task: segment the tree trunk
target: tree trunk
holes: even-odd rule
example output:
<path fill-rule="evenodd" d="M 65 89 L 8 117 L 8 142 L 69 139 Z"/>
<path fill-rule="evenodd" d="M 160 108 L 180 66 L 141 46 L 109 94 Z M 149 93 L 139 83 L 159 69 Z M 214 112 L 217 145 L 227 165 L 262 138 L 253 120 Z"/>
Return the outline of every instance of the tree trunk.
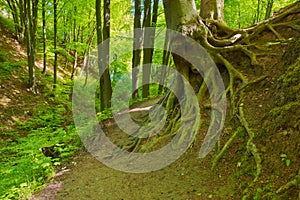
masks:
<path fill-rule="evenodd" d="M 210 20 L 215 20 L 221 22 L 225 22 L 224 15 L 224 0 L 202 0 L 201 3 L 201 8 L 200 15 L 203 19 Z"/>
<path fill-rule="evenodd" d="M 22 40 L 25 36 L 25 17 L 24 4 L 24 0 L 19 0 L 18 6 L 19 6 L 20 15 L 19 18 L 20 16 L 19 22 L 20 20 L 20 38 L 21 36 L 20 40 L 22 41 Z"/>
<path fill-rule="evenodd" d="M 73 24 L 73 42 L 76 43 L 78 42 L 78 40 L 80 32 L 80 26 L 79 26 L 77 31 L 77 23 L 76 19 L 77 13 L 77 8 L 76 5 L 74 8 L 74 12 L 73 17 L 74 15 Z M 77 67 L 78 61 L 78 53 L 76 48 L 76 44 L 75 46 L 74 51 L 74 59 L 71 75 L 71 80 L 73 79 L 75 71 Z"/>
<path fill-rule="evenodd" d="M 27 0 L 24 2 L 25 20 L 26 41 L 27 50 L 28 62 L 29 82 L 29 88 L 30 88 L 35 92 L 36 92 L 35 83 L 35 76 L 34 69 L 35 65 L 36 47 L 36 33 L 37 29 L 38 11 L 38 0 L 35 0 L 31 1 Z"/>
<path fill-rule="evenodd" d="M 152 58 L 151 51 L 153 51 L 149 48 L 143 48 L 144 57 L 143 62 L 143 70 L 142 89 L 142 97 L 145 98 L 149 97 L 150 92 L 149 91 L 149 87 L 151 71 L 151 64 Z M 152 35 L 151 30 L 152 29 L 146 28 L 151 26 L 151 0 L 145 0 L 144 3 L 144 18 L 143 22 L 144 34 L 144 47 L 147 46 L 152 46 L 152 41 L 153 41 L 151 37 Z"/>
<path fill-rule="evenodd" d="M 104 9 L 103 15 L 104 19 L 103 32 L 103 43 L 99 43 L 101 39 L 98 39 L 98 44 L 102 45 L 101 46 L 100 51 L 98 54 L 100 61 L 100 75 L 101 73 L 100 82 L 100 110 L 103 111 L 111 107 L 112 88 L 111 83 L 109 68 L 109 50 L 110 48 L 109 41 L 104 41 L 110 38 L 110 0 L 105 0 L 104 3 Z M 98 21 L 102 19 L 98 15 L 97 20 L 97 29 L 98 29 L 102 28 L 98 25 L 101 25 Z M 99 5 L 100 1 L 97 0 L 97 8 L 98 8 L 102 5 Z M 98 38 L 100 33 L 101 32 L 97 33 Z"/>
<path fill-rule="evenodd" d="M 169 52 L 170 45 L 170 41 L 168 32 L 166 32 L 164 47 L 163 56 L 162 65 L 163 65 L 161 70 L 160 81 L 159 85 L 158 94 L 163 94 L 164 90 L 163 84 L 164 85 L 167 74 L 167 68 L 169 63 L 170 57 L 170 50 Z"/>
<path fill-rule="evenodd" d="M 54 76 L 53 88 L 55 88 L 57 83 L 57 66 L 58 62 L 57 64 L 58 59 L 57 44 L 57 4 L 58 4 L 57 0 L 53 0 L 54 12 L 54 52 L 55 50 L 54 57 L 54 64 L 53 69 L 54 67 L 54 72 L 53 76 Z"/>
<path fill-rule="evenodd" d="M 8 0 L 6 1 L 11 11 L 13 17 L 15 32 L 17 39 L 18 41 L 20 38 L 21 31 L 20 33 L 20 31 L 21 25 L 19 21 L 20 18 L 17 4 L 19 4 L 16 1 L 12 0 Z"/>
<path fill-rule="evenodd" d="M 42 24 L 43 28 L 43 69 L 42 73 L 44 74 L 46 73 L 47 63 L 47 49 L 46 32 L 46 0 L 43 0 L 42 3 L 42 20 L 43 26 Z"/>
<path fill-rule="evenodd" d="M 133 49 L 132 68 L 132 98 L 137 99 L 138 97 L 138 81 L 139 67 L 141 60 L 141 51 L 143 40 L 143 36 L 141 26 L 141 0 L 135 0 L 135 5 L 134 24 L 134 34 Z"/>
<path fill-rule="evenodd" d="M 268 0 L 267 5 L 266 11 L 265 20 L 269 18 L 270 18 L 273 6 L 274 0 Z"/>
<path fill-rule="evenodd" d="M 257 6 L 256 19 L 255 23 L 258 23 L 260 19 L 260 15 L 261 5 L 261 0 L 258 0 L 257 2 Z"/>
<path fill-rule="evenodd" d="M 251 110 L 255 112 L 255 107 L 248 110 L 250 106 L 244 106 L 244 100 L 253 101 L 253 97 L 246 97 L 245 93 L 252 94 L 248 91 L 262 90 L 261 85 L 267 85 L 271 87 L 277 79 L 273 79 L 271 70 L 278 70 L 275 65 L 264 66 L 262 62 L 269 56 L 275 53 L 276 59 L 280 60 L 286 43 L 293 43 L 299 39 L 299 19 L 300 11 L 298 1 L 274 17 L 251 27 L 239 30 L 231 31 L 226 27 L 225 23 L 218 24 L 219 19 L 214 14 L 205 19 L 198 16 L 194 0 L 164 0 L 165 15 L 168 29 L 178 31 L 179 35 L 173 34 L 170 39 L 172 56 L 177 70 L 189 83 L 197 95 L 199 104 L 206 100 L 211 99 L 209 106 L 199 105 L 202 107 L 211 108 L 209 126 L 200 150 L 199 157 L 204 157 L 213 149 L 222 131 L 222 127 L 225 121 L 226 107 L 230 107 L 230 121 L 238 127 L 220 151 L 218 149 L 214 152 L 215 156 L 212 160 L 213 167 L 241 129 L 243 133 L 243 138 L 247 155 L 252 156 L 254 166 L 250 166 L 255 169 L 251 190 L 254 183 L 258 183 L 262 170 L 261 152 L 255 144 L 257 135 L 256 131 L 259 127 L 251 127 L 246 116 Z M 134 150 L 141 150 L 150 151 L 158 149 L 167 142 L 166 138 L 172 139 L 181 127 L 180 121 L 189 122 L 181 117 L 190 116 L 194 113 L 196 109 L 191 109 L 190 95 L 181 77 L 177 76 L 171 89 L 176 92 L 181 90 L 179 98 L 170 92 L 166 93 L 159 102 L 166 110 L 168 120 L 165 125 L 166 129 L 159 133 L 159 136 L 146 138 L 142 143 L 140 137 L 134 145 Z M 203 52 L 190 48 L 187 37 L 199 44 L 208 52 L 215 65 L 207 65 L 208 58 L 202 58 Z M 197 131 L 195 126 L 188 130 L 188 134 L 180 135 L 193 137 Z M 292 34 L 280 35 L 277 31 L 287 30 L 287 26 Z M 139 128 L 139 133 L 143 134 L 147 129 L 154 130 L 152 126 L 144 128 Z M 187 59 L 174 51 L 179 50 L 193 59 Z M 216 7 L 209 7 L 206 13 L 215 13 Z M 210 81 L 218 81 L 223 84 L 210 85 Z M 266 46 L 258 38 L 263 35 Z M 247 197 L 250 187 L 248 187 L 243 198 Z M 197 64 L 204 64 L 207 68 L 203 69 Z M 286 51 L 286 57 L 291 57 L 291 53 Z M 186 108 L 187 113 L 182 111 L 181 107 Z M 227 78 L 228 82 L 224 89 L 224 83 Z M 225 99 L 227 94 L 228 102 L 219 99 Z M 257 126 L 257 120 L 251 125 Z M 177 103 L 184 100 L 184 105 Z M 271 42 L 275 46 L 268 47 Z M 293 56 L 297 60 L 298 53 Z M 217 93 L 210 93 L 215 89 Z M 148 117 L 145 122 L 150 122 Z M 263 129 L 260 133 L 265 134 Z M 224 76 L 214 76 L 220 74 Z M 269 95 L 273 97 L 270 91 Z M 277 41 L 285 41 L 281 43 Z"/>

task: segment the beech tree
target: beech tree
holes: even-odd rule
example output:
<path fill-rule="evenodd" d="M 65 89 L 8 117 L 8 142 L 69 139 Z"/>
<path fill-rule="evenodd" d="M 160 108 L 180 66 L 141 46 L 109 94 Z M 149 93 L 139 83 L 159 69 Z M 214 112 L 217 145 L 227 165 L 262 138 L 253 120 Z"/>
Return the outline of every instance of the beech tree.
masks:
<path fill-rule="evenodd" d="M 53 86 L 55 89 L 57 82 L 57 72 L 58 60 L 57 43 L 57 21 L 58 23 L 57 8 L 58 2 L 57 0 L 53 0 L 53 7 L 54 19 L 53 17 L 54 21 L 54 40 L 53 38 L 54 44 L 54 52 L 55 50 L 54 55 L 55 53 L 54 58 L 53 74 L 54 78 Z"/>
<path fill-rule="evenodd" d="M 243 106 L 239 105 L 240 101 L 243 97 L 243 90 L 265 79 L 264 70 L 264 66 L 257 60 L 258 50 L 263 51 L 262 47 L 255 43 L 256 38 L 262 33 L 267 31 L 273 34 L 272 38 L 269 42 L 289 40 L 280 35 L 274 28 L 287 27 L 299 33 L 299 25 L 297 25 L 297 20 L 291 17 L 289 22 L 280 22 L 292 13 L 299 13 L 299 2 L 294 3 L 279 14 L 254 26 L 248 28 L 233 30 L 227 26 L 224 17 L 224 0 L 206 1 L 201 1 L 201 11 L 199 16 L 194 0 L 163 0 L 164 6 L 167 28 L 178 32 L 185 36 L 191 38 L 202 46 L 208 53 L 220 71 L 225 83 L 225 88 L 224 93 L 219 93 L 219 98 L 227 96 L 229 100 L 228 106 L 230 116 L 238 121 L 245 130 L 248 135 L 247 150 L 254 158 L 256 165 L 256 170 L 254 181 L 257 180 L 262 171 L 261 156 L 257 147 L 253 141 L 255 134 L 249 126 L 244 113 Z M 141 148 L 137 147 L 141 142 L 142 139 L 137 139 L 134 150 L 150 150 L 160 141 L 168 137 L 172 137 L 172 133 L 178 129 L 180 122 L 179 116 L 188 116 L 189 113 L 181 113 L 180 105 L 171 90 L 164 95 L 159 103 L 165 107 L 169 116 L 168 124 L 161 138 L 150 140 L 142 145 Z M 186 60 L 173 52 L 172 55 L 177 71 L 180 72 L 193 88 L 197 96 L 199 103 L 206 98 L 207 91 L 207 76 L 204 72 L 204 79 L 196 66 L 194 66 Z M 199 60 L 203 59 L 200 52 L 198 57 L 187 45 L 187 41 L 182 37 L 170 37 L 172 52 L 176 49 L 183 49 L 184 53 L 196 56 L 192 59 Z M 214 138 L 220 135 L 222 129 L 210 129 L 207 134 L 204 143 L 200 152 L 200 157 L 205 156 L 211 149 L 215 142 Z M 212 109 L 212 114 L 211 123 L 220 123 L 220 121 L 225 120 L 225 114 L 218 110 L 215 105 L 211 105 Z M 186 87 L 180 77 L 178 76 L 172 87 L 176 90 L 186 91 Z M 214 167 L 232 140 L 231 139 L 223 146 L 223 150 L 217 153 L 212 161 Z M 245 73 L 245 69 L 250 70 L 256 69 L 262 73 L 250 77 Z M 183 106 L 192 108 L 188 95 L 186 94 L 180 97 L 185 102 Z M 193 126 L 190 131 L 192 135 L 197 133 Z M 239 59 L 233 59 L 236 55 L 240 55 Z M 190 114 L 196 110 L 190 109 Z M 140 133 L 144 130 L 142 126 Z M 237 136 L 234 133 L 232 137 Z"/>
<path fill-rule="evenodd" d="M 106 0 L 104 1 L 103 14 L 103 26 L 102 28 L 101 13 L 101 0 L 96 0 L 96 9 L 97 33 L 98 55 L 98 65 L 99 71 L 101 75 L 100 80 L 100 110 L 102 111 L 106 109 L 111 107 L 111 103 L 112 89 L 109 69 L 107 66 L 109 63 L 109 42 L 106 42 L 102 43 L 102 41 L 104 41 L 110 37 L 110 0 Z"/>
<path fill-rule="evenodd" d="M 27 52 L 28 65 L 29 81 L 29 88 L 36 92 L 35 83 L 35 72 L 34 72 L 36 53 L 36 34 L 37 30 L 38 14 L 38 0 L 32 0 L 34 1 L 26 0 L 24 2 L 24 10 L 23 8 L 25 19 L 25 33 Z"/>
<path fill-rule="evenodd" d="M 142 33 L 141 24 L 141 0 L 135 0 L 134 3 L 134 35 L 133 48 L 132 67 L 132 97 L 136 99 L 137 97 L 138 99 L 138 81 L 139 67 L 141 60 L 141 50 L 143 37 Z"/>
<path fill-rule="evenodd" d="M 46 38 L 47 40 L 46 31 L 47 33 L 46 26 L 46 0 L 42 0 L 42 21 L 43 37 L 43 69 L 42 73 L 44 74 L 46 73 L 47 63 L 47 45 Z"/>

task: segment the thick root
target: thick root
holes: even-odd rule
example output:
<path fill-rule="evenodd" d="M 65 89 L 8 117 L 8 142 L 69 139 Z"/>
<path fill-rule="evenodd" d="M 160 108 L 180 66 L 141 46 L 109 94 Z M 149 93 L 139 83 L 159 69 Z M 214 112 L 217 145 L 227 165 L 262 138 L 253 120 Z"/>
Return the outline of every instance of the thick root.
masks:
<path fill-rule="evenodd" d="M 241 123 L 245 129 L 248 134 L 249 138 L 247 144 L 247 151 L 253 155 L 256 163 L 256 172 L 255 177 L 253 181 L 256 182 L 262 171 L 262 168 L 261 159 L 260 155 L 256 146 L 253 142 L 253 140 L 255 136 L 253 131 L 251 130 L 247 121 L 245 118 L 243 108 L 241 105 L 239 108 L 239 113 L 238 118 Z"/>
<path fill-rule="evenodd" d="M 223 158 L 223 156 L 228 148 L 229 148 L 231 144 L 241 131 L 242 131 L 241 128 L 238 128 L 231 136 L 228 141 L 227 141 L 223 147 L 220 152 L 217 152 L 219 153 L 215 156 L 214 157 L 212 161 L 212 169 L 214 169 L 216 167 L 217 163 L 222 156 Z"/>
<path fill-rule="evenodd" d="M 279 194 L 284 192 L 288 190 L 293 187 L 298 187 L 300 190 L 300 168 L 299 171 L 297 175 L 296 175 L 294 179 L 282 186 L 276 191 L 276 194 Z M 300 192 L 299 190 L 299 194 L 300 196 Z"/>

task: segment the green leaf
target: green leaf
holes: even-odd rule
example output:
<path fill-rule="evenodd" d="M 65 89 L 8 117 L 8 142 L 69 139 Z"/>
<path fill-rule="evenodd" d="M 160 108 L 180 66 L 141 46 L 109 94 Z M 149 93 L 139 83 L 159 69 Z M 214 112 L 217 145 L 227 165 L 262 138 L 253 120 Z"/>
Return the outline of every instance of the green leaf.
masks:
<path fill-rule="evenodd" d="M 285 154 L 281 154 L 280 157 L 283 158 L 287 158 L 287 155 Z"/>
<path fill-rule="evenodd" d="M 291 163 L 291 161 L 287 159 L 285 162 L 286 162 L 286 166 L 289 167 Z"/>

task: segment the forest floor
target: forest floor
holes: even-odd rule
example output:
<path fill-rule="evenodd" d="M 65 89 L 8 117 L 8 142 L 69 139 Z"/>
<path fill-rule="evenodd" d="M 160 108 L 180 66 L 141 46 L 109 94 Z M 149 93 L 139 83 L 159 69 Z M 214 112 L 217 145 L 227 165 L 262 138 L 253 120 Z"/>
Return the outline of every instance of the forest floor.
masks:
<path fill-rule="evenodd" d="M 109 200 L 158 199 L 186 199 L 238 199 L 242 193 L 241 186 L 242 182 L 235 177 L 235 173 L 239 167 L 234 163 L 221 163 L 217 169 L 211 171 L 210 166 L 211 155 L 202 160 L 198 158 L 200 143 L 194 143 L 193 147 L 188 150 L 183 156 L 169 166 L 160 170 L 148 173 L 136 174 L 127 173 L 115 170 L 104 165 L 87 152 L 82 152 L 71 161 L 77 164 L 71 168 L 71 170 L 56 178 L 54 184 L 47 188 L 38 195 L 39 199 L 82 199 Z M 111 119 L 105 122 L 110 125 L 107 129 L 106 134 L 114 143 L 120 143 L 125 138 L 122 138 L 123 133 Z M 139 108 L 146 107 L 156 102 L 157 98 L 137 104 Z M 133 114 L 133 118 L 137 119 L 142 116 L 148 111 L 138 111 Z M 58 192 L 56 198 L 52 194 Z"/>
<path fill-rule="evenodd" d="M 226 153 L 220 160 L 215 169 L 211 171 L 211 160 L 216 152 L 212 152 L 202 160 L 198 158 L 201 142 L 206 130 L 205 126 L 200 130 L 196 142 L 179 159 L 167 167 L 154 172 L 141 174 L 133 174 L 117 171 L 102 164 L 90 154 L 83 150 L 79 151 L 65 166 L 62 171 L 48 181 L 49 185 L 28 199 L 42 199 L 46 200 L 65 199 L 129 200 L 148 199 L 180 199 L 184 200 L 193 199 L 235 199 L 241 199 L 247 187 L 252 199 L 289 199 L 293 200 L 298 198 L 299 188 L 291 187 L 275 195 L 277 189 L 294 179 L 300 167 L 300 137 L 299 110 L 300 106 L 299 99 L 299 71 L 300 67 L 299 47 L 288 42 L 283 46 L 271 46 L 272 54 L 276 53 L 281 56 L 270 56 L 262 57 L 260 61 L 266 63 L 264 71 L 268 76 L 266 80 L 256 85 L 255 89 L 251 88 L 245 91 L 243 102 L 247 116 L 248 123 L 256 134 L 255 142 L 262 157 L 263 172 L 257 182 L 252 182 L 255 170 L 254 158 L 246 151 L 247 135 L 242 135 L 235 139 Z M 46 97 L 41 94 L 41 98 L 37 98 L 32 92 L 26 89 L 26 68 L 17 71 L 22 65 L 14 67 L 18 69 L 1 75 L 0 83 L 1 133 L 7 133 L 21 121 L 27 121 L 31 116 L 33 108 L 48 101 Z M 1 30 L 1 51 L 6 53 L 16 61 L 24 59 L 25 55 L 23 49 L 9 35 Z M 221 145 L 225 143 L 233 132 L 240 125 L 228 118 L 221 141 Z M 111 121 L 107 120 L 109 127 L 106 134 L 113 140 L 122 140 L 119 128 Z M 26 137 L 26 131 L 22 131 L 18 136 L 0 134 L 0 140 L 13 139 L 17 137 Z M 288 57 L 282 53 L 289 49 L 293 49 L 289 52 L 297 52 L 291 62 L 287 64 Z M 138 109 L 154 104 L 157 99 L 135 104 Z M 261 36 L 260 42 L 270 36 L 270 32 Z M 137 111 L 135 118 L 144 115 L 143 111 Z M 292 34 L 288 30 L 282 34 Z M 266 196 L 270 191 L 273 196 Z M 255 71 L 252 75 L 262 73 Z M 299 39 L 299 34 L 294 36 Z"/>

